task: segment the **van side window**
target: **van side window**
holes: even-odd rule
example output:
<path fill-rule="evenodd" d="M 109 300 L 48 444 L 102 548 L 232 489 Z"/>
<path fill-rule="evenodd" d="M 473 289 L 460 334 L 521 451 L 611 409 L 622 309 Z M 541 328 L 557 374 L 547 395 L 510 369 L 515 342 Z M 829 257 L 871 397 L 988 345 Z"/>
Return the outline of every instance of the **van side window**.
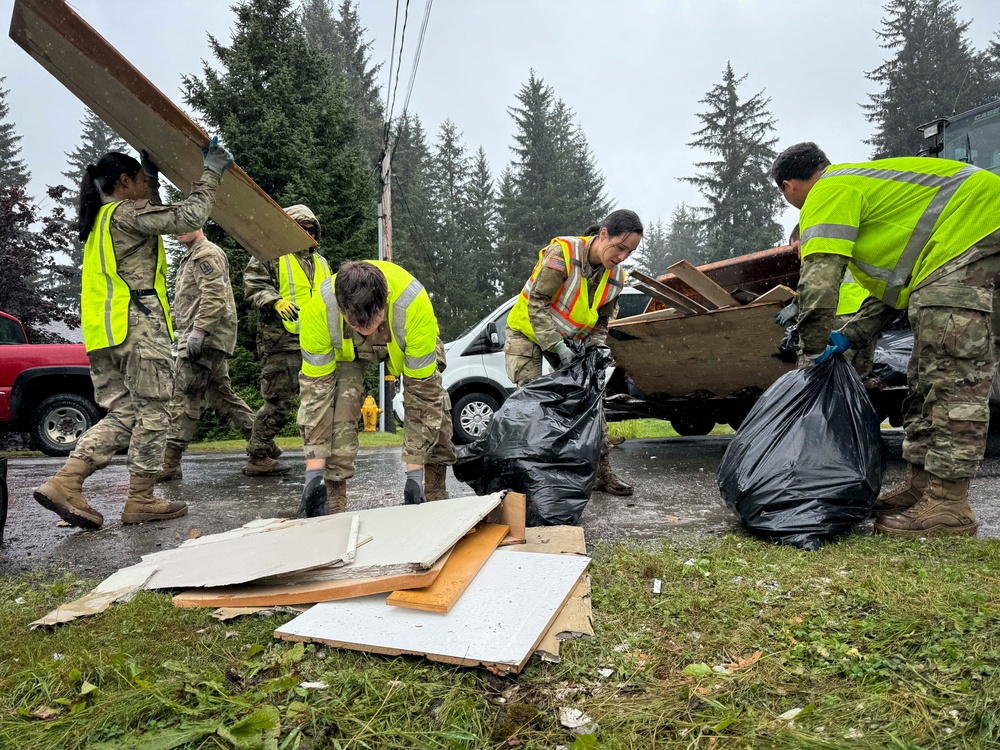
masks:
<path fill-rule="evenodd" d="M 498 336 L 498 340 L 497 351 L 502 351 L 505 343 L 507 322 L 507 318 L 512 307 L 506 309 L 497 316 L 494 321 Z"/>
<path fill-rule="evenodd" d="M 20 325 L 16 322 L 6 317 L 0 316 L 0 345 L 5 344 L 26 344 L 24 333 Z"/>
<path fill-rule="evenodd" d="M 618 319 L 624 318 L 644 313 L 650 298 L 645 294 L 621 294 L 618 299 L 619 312 L 618 313 Z"/>

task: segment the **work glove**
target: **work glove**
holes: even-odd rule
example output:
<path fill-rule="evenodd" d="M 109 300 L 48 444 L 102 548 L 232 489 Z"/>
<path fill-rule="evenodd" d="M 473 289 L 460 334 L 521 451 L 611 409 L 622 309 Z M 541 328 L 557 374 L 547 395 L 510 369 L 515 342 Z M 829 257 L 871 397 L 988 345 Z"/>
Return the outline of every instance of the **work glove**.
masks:
<path fill-rule="evenodd" d="M 852 347 L 852 343 L 844 335 L 837 331 L 832 331 L 829 339 L 829 343 L 825 350 L 814 360 L 815 364 L 820 364 L 837 354 L 842 354 Z"/>
<path fill-rule="evenodd" d="M 201 329 L 195 328 L 189 336 L 187 342 L 187 346 L 186 350 L 188 359 L 193 360 L 198 360 L 203 352 L 204 342 L 207 333 Z"/>
<path fill-rule="evenodd" d="M 299 316 L 299 308 L 294 304 L 283 299 L 278 299 L 273 306 L 278 315 L 284 320 L 289 322 L 293 322 L 297 320 Z"/>
<path fill-rule="evenodd" d="M 205 168 L 215 172 L 221 176 L 229 165 L 233 163 L 233 155 L 224 147 L 219 144 L 218 136 L 214 136 L 211 140 L 208 146 L 202 146 Z"/>
<path fill-rule="evenodd" d="M 404 505 L 417 504 L 421 504 L 426 502 L 426 498 L 423 485 L 424 473 L 424 468 L 406 470 L 406 480 L 404 490 Z"/>
<path fill-rule="evenodd" d="M 776 324 L 782 327 L 787 327 L 788 325 L 796 320 L 798 313 L 797 303 L 794 299 L 793 301 L 774 315 L 774 319 Z"/>
<path fill-rule="evenodd" d="M 552 347 L 551 351 L 559 357 L 561 366 L 565 367 L 573 361 L 574 357 L 574 352 L 565 341 L 559 341 L 556 345 Z"/>
<path fill-rule="evenodd" d="M 308 471 L 299 511 L 299 515 L 306 518 L 327 515 L 328 511 L 326 487 L 323 478 L 323 469 Z"/>
<path fill-rule="evenodd" d="M 148 178 L 157 179 L 159 174 L 158 168 L 147 151 L 144 149 L 140 151 L 140 162 L 143 170 Z"/>

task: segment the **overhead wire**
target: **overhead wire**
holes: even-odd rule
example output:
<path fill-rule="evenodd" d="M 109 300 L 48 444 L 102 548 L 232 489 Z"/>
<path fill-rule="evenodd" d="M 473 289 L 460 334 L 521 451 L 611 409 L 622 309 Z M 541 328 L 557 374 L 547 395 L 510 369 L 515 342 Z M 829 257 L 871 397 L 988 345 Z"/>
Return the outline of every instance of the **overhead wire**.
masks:
<path fill-rule="evenodd" d="M 392 91 L 391 105 L 388 111 L 387 121 L 391 121 L 394 110 L 397 93 L 403 52 L 405 41 L 405 34 L 407 26 L 410 0 L 406 0 L 404 8 L 404 16 L 402 30 L 400 37 L 399 55 L 397 62 L 395 80 Z"/>
<path fill-rule="evenodd" d="M 388 70 L 387 87 L 386 91 L 387 97 L 385 108 L 384 137 L 384 141 L 388 140 L 390 121 L 391 121 L 390 102 L 390 93 L 391 87 L 393 62 L 395 58 L 395 49 L 398 20 L 399 0 L 396 0 L 391 51 L 390 56 Z"/>
<path fill-rule="evenodd" d="M 426 0 L 424 15 L 422 22 L 410 77 L 402 111 L 407 113 L 412 92 L 419 63 L 430 14 L 433 2 L 433 0 Z"/>

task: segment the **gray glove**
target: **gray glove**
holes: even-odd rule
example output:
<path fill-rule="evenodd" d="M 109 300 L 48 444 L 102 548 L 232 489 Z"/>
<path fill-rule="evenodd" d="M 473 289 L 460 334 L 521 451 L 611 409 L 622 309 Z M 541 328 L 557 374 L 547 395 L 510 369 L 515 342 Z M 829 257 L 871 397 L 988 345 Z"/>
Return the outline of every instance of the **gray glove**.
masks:
<path fill-rule="evenodd" d="M 158 168 L 147 151 L 144 149 L 140 151 L 140 162 L 143 170 L 147 176 L 157 180 L 159 173 Z"/>
<path fill-rule="evenodd" d="M 188 359 L 193 360 L 199 359 L 203 351 L 204 343 L 206 332 L 196 327 L 188 337 L 186 350 Z"/>
<path fill-rule="evenodd" d="M 424 473 L 424 469 L 406 470 L 406 482 L 404 488 L 404 504 L 421 504 L 426 502 L 426 498 L 423 485 Z"/>
<path fill-rule="evenodd" d="M 309 518 L 328 514 L 328 499 L 323 474 L 323 469 L 306 470 L 306 480 L 299 510 L 299 516 Z"/>
<path fill-rule="evenodd" d="M 229 165 L 233 163 L 233 155 L 224 147 L 219 144 L 218 136 L 214 136 L 211 140 L 208 146 L 202 147 L 205 168 L 215 172 L 221 176 Z"/>
<path fill-rule="evenodd" d="M 798 313 L 797 303 L 794 299 L 793 301 L 774 315 L 774 319 L 776 324 L 783 327 L 787 327 L 792 322 L 796 320 Z"/>
<path fill-rule="evenodd" d="M 567 345 L 565 341 L 559 341 L 556 345 L 552 347 L 551 351 L 559 357 L 561 366 L 565 366 L 574 360 L 574 354 L 571 348 Z"/>

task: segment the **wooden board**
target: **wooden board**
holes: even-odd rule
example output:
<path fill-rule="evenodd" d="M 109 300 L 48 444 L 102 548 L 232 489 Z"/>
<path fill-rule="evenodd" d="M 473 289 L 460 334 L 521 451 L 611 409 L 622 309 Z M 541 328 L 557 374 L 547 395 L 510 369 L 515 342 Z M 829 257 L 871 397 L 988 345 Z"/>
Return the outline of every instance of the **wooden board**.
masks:
<path fill-rule="evenodd" d="M 477 526 L 472 532 L 461 539 L 453 549 L 441 573 L 428 587 L 394 591 L 386 600 L 387 605 L 447 614 L 464 592 L 508 532 L 508 526 L 484 523 Z"/>
<path fill-rule="evenodd" d="M 520 672 L 591 562 L 588 557 L 529 553 L 513 554 L 506 551 L 492 555 L 448 615 L 386 606 L 383 595 L 320 604 L 275 630 L 275 638 L 293 641 L 313 641 L 350 649 L 390 655 L 411 654 L 426 656 L 432 660 L 467 666 L 482 665 L 497 673 Z"/>
<path fill-rule="evenodd" d="M 203 173 L 202 147 L 209 143 L 209 136 L 65 3 L 54 0 L 16 0 L 10 28 L 10 37 L 138 151 L 146 148 L 164 176 L 186 194 Z M 316 245 L 315 241 L 236 164 L 226 170 L 210 217 L 254 256 L 264 261 Z"/>
<path fill-rule="evenodd" d="M 795 368 L 794 363 L 781 362 L 776 355 L 785 330 L 774 323 L 774 314 L 784 306 L 782 301 L 722 309 L 699 315 L 632 323 L 628 318 L 612 329 L 608 342 L 616 362 L 631 376 L 637 387 L 650 396 L 661 395 L 678 397 L 704 391 L 723 397 L 743 388 L 754 387 L 765 390 L 783 374 Z"/>
<path fill-rule="evenodd" d="M 505 525 L 509 527 L 508 535 L 499 543 L 501 547 L 510 545 L 521 544 L 525 543 L 526 517 L 526 496 L 521 493 L 509 491 L 505 495 L 499 508 L 486 517 L 487 522 Z"/>
<path fill-rule="evenodd" d="M 686 260 L 681 260 L 667 269 L 682 281 L 687 284 L 699 294 L 708 302 L 710 307 L 717 308 L 736 306 L 738 302 L 724 289 Z"/>
<path fill-rule="evenodd" d="M 695 314 L 709 311 L 707 307 L 689 298 L 683 294 L 638 271 L 633 271 L 629 274 L 633 282 L 633 286 L 665 304 L 670 305 L 688 314 Z"/>
<path fill-rule="evenodd" d="M 769 290 L 755 299 L 753 304 L 762 304 L 770 302 L 777 302 L 786 303 L 795 296 L 794 291 L 784 285 L 779 285 Z"/>
<path fill-rule="evenodd" d="M 440 574 L 450 554 L 446 552 L 433 567 L 425 571 L 392 576 L 280 585 L 248 585 L 186 590 L 172 597 L 174 605 L 180 607 L 265 607 L 317 603 L 385 593 L 403 589 L 430 586 Z"/>

